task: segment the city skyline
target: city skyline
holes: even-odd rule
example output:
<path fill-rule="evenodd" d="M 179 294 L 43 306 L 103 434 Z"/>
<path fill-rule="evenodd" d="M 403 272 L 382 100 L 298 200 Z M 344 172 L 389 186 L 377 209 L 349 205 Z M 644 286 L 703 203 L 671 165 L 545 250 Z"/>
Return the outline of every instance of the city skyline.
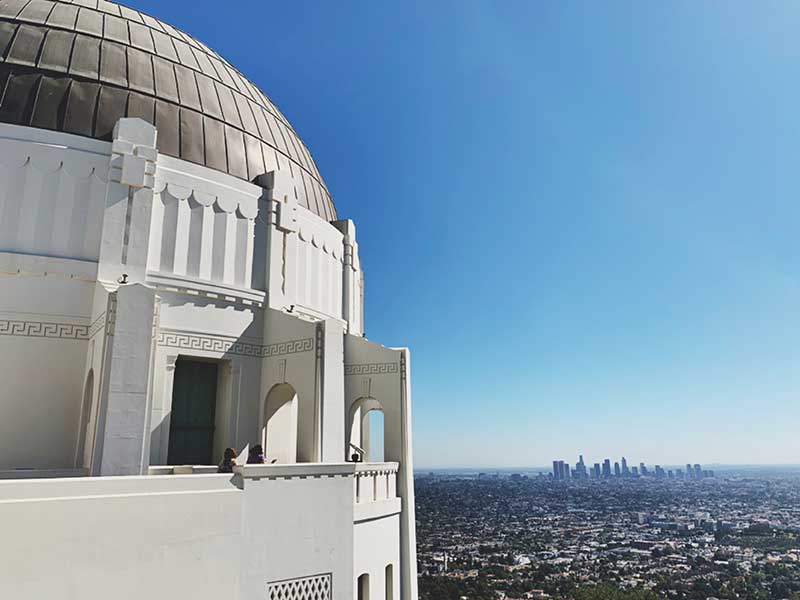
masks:
<path fill-rule="evenodd" d="M 568 461 L 560 460 L 553 460 L 551 476 L 557 481 L 575 480 L 652 477 L 659 479 L 697 480 L 706 478 L 714 477 L 714 470 L 704 469 L 700 463 L 685 463 L 685 466 L 675 466 L 671 469 L 673 465 L 649 464 L 643 461 L 636 465 L 629 466 L 625 456 L 612 462 L 611 458 L 605 458 L 600 462 L 596 462 L 588 466 L 581 453 L 577 462 L 572 466 Z"/>

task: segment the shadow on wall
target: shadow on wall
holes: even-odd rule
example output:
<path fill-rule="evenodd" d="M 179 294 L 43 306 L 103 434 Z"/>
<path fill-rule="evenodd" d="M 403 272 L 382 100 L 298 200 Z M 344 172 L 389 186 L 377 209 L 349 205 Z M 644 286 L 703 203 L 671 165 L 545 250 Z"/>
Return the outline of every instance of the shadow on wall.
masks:
<path fill-rule="evenodd" d="M 264 402 L 264 416 L 261 429 L 261 442 L 267 460 L 279 463 L 291 463 L 298 462 L 297 446 L 298 428 L 298 397 L 294 388 L 287 383 L 273 385 Z"/>

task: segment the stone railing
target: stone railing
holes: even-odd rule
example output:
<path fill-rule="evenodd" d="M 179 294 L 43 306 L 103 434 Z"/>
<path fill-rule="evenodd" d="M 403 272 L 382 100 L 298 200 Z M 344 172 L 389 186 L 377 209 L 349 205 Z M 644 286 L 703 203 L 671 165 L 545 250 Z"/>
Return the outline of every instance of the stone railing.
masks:
<path fill-rule="evenodd" d="M 399 464 L 395 462 L 381 463 L 350 463 L 307 463 L 248 465 L 234 467 L 234 485 L 245 486 L 247 480 L 263 481 L 344 478 L 352 478 L 354 514 L 355 523 L 386 517 L 400 513 L 403 501 L 398 497 L 397 482 Z M 184 475 L 207 476 L 216 472 L 216 467 L 203 465 L 195 466 L 186 465 L 182 466 L 150 466 L 149 475 Z"/>
<path fill-rule="evenodd" d="M 361 504 L 396 499 L 398 463 L 357 463 L 355 473 L 355 504 Z"/>
<path fill-rule="evenodd" d="M 399 466 L 397 462 L 389 463 L 355 463 L 354 490 L 354 522 L 357 523 L 399 514 L 402 507 L 402 502 L 397 493 L 397 478 Z"/>

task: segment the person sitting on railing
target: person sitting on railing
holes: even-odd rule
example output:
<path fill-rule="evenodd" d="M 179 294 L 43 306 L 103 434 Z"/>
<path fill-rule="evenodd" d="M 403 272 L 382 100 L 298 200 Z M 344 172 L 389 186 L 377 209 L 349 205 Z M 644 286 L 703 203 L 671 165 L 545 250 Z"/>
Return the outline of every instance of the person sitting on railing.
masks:
<path fill-rule="evenodd" d="M 237 454 L 234 448 L 227 448 L 224 452 L 223 461 L 219 464 L 218 469 L 218 473 L 233 473 L 233 467 L 236 466 L 236 458 Z"/>
<path fill-rule="evenodd" d="M 247 464 L 262 464 L 265 462 L 264 457 L 263 447 L 259 444 L 258 444 L 249 449 L 249 455 L 247 460 Z"/>

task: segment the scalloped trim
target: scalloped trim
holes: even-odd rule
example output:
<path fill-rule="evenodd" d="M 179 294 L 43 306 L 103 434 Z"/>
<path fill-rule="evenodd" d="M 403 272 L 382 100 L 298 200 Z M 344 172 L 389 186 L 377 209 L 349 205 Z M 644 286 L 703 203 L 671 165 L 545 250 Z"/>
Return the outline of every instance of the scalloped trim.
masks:
<path fill-rule="evenodd" d="M 204 207 L 216 206 L 218 210 L 231 214 L 235 213 L 245 219 L 254 220 L 258 213 L 258 202 L 254 197 L 247 201 L 240 201 L 235 198 L 235 193 L 221 195 L 195 190 L 185 186 L 161 180 L 157 182 L 153 192 L 160 194 L 165 191 L 174 199 L 186 201 L 190 200 Z"/>
<path fill-rule="evenodd" d="M 23 155 L 0 157 L 0 168 L 13 169 L 21 169 L 29 166 L 44 174 L 53 174 L 62 170 L 70 176 L 77 179 L 93 177 L 106 184 L 108 180 L 108 169 L 84 161 L 74 160 L 63 160 L 50 157 L 36 156 L 31 154 Z"/>

